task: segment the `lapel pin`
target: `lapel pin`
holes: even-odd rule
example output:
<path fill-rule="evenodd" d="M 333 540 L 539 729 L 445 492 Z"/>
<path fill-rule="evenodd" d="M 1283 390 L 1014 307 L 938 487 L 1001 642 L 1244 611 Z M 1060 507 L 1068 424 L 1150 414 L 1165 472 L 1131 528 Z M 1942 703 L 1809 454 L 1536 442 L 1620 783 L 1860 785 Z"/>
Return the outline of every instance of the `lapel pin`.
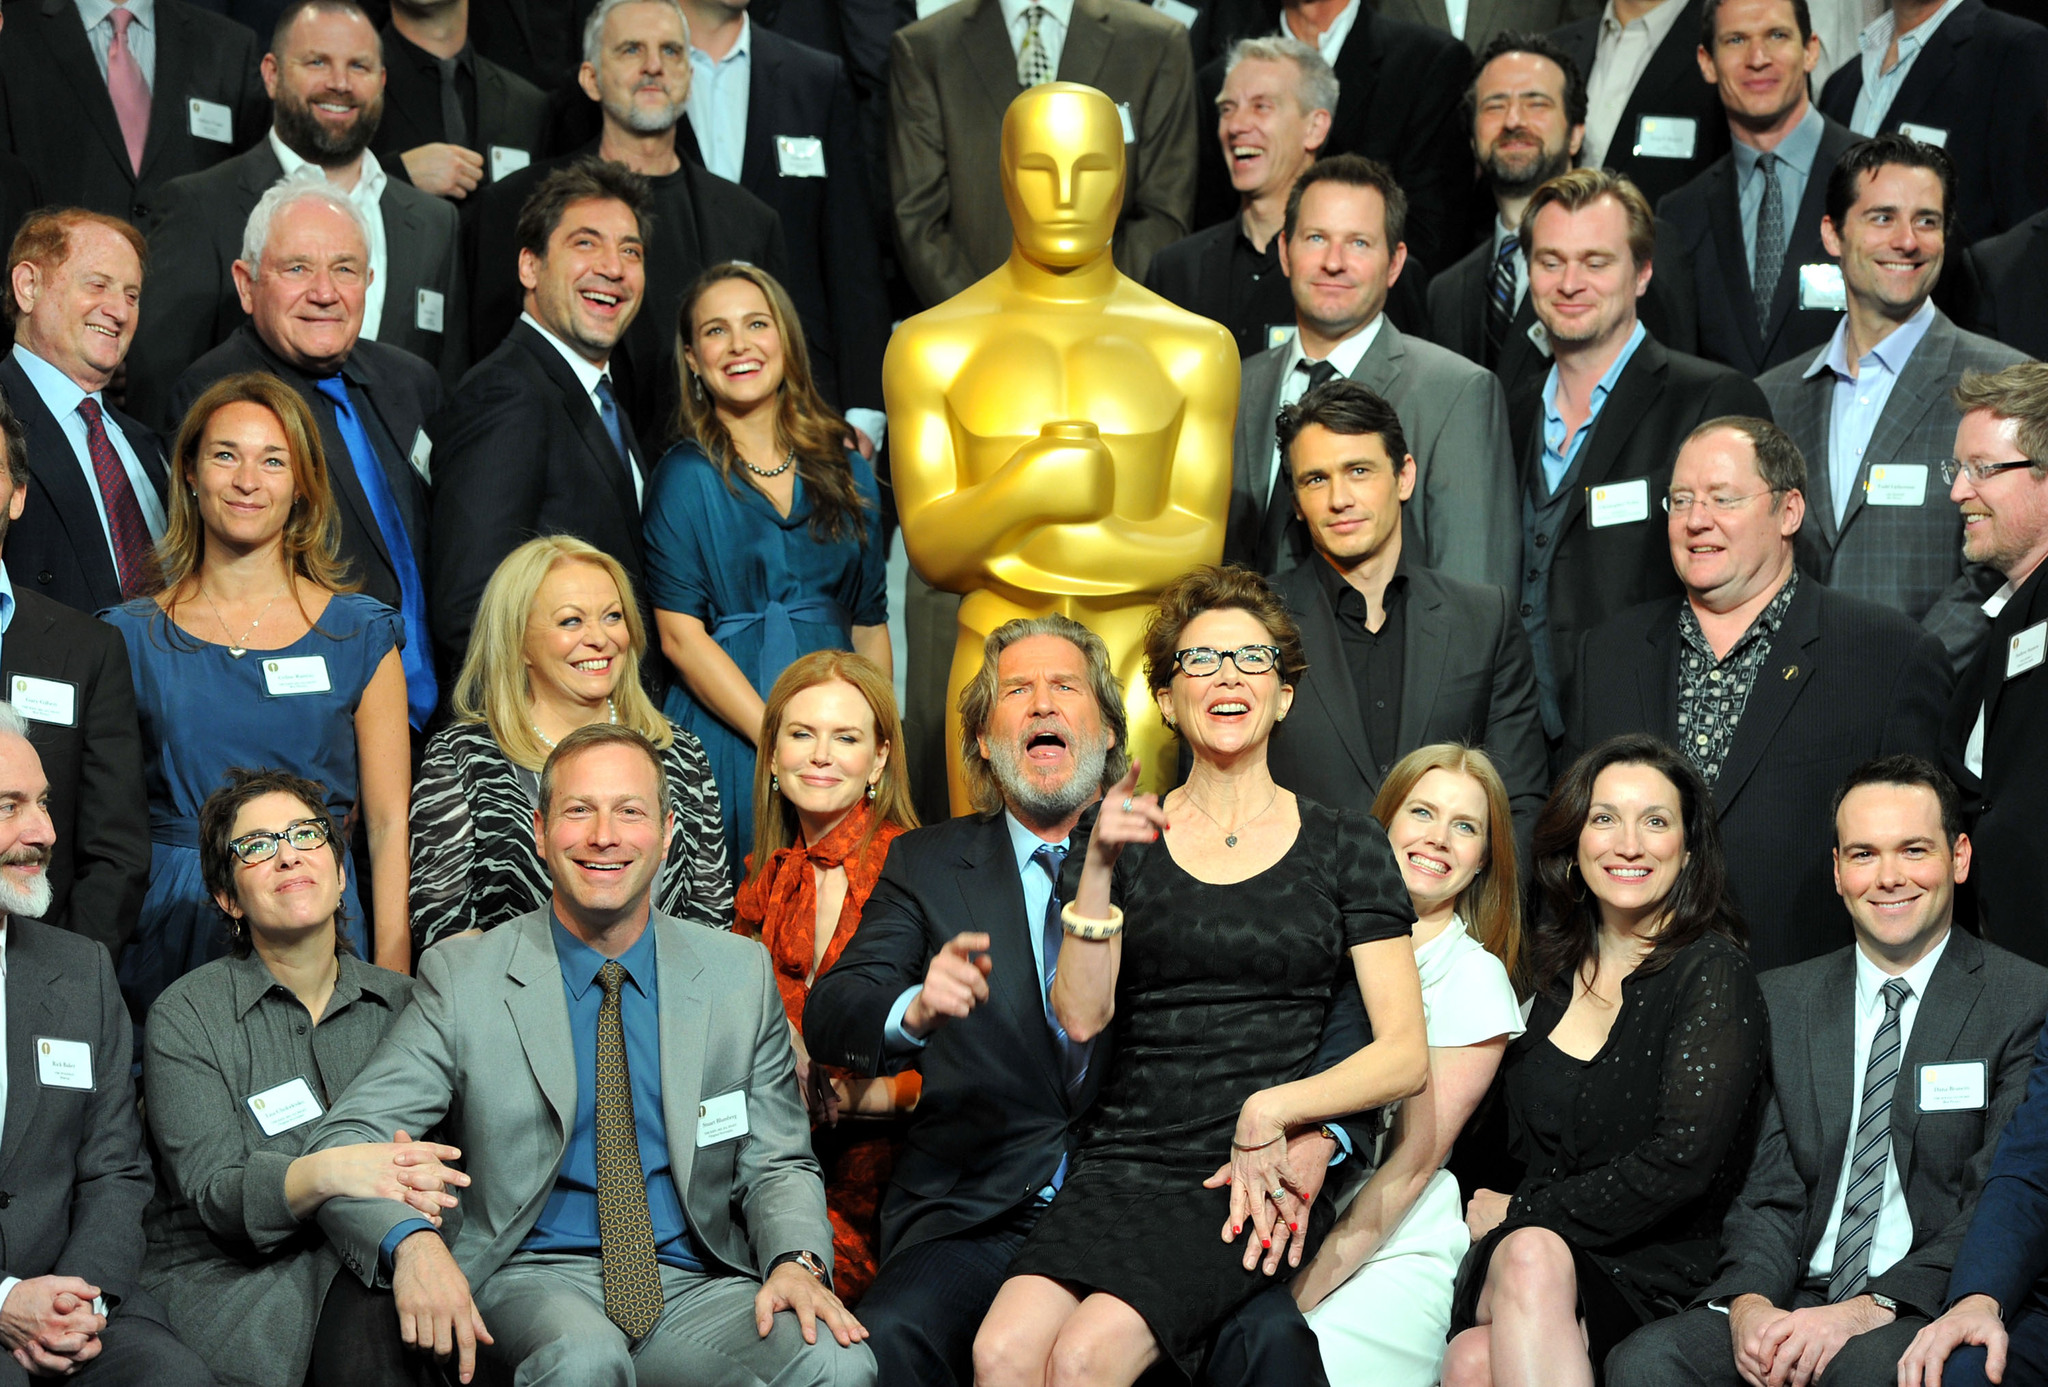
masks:
<path fill-rule="evenodd" d="M 1789 682 L 1797 676 L 1800 668 L 1796 664 L 1788 665 L 1782 672 L 1782 679 Z"/>

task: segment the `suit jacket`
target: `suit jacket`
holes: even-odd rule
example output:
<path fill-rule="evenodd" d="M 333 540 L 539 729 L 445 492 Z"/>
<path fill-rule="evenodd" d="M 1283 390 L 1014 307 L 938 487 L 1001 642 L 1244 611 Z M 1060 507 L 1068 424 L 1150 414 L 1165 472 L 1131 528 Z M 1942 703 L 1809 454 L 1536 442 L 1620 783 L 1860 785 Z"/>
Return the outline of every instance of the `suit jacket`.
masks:
<path fill-rule="evenodd" d="M 1977 241 L 1963 253 L 1959 270 L 1969 286 L 1969 303 L 1960 316 L 1974 332 L 1999 341 L 2036 359 L 2048 358 L 2048 211 L 2038 213 L 2006 232 Z"/>
<path fill-rule="evenodd" d="M 243 154 L 165 186 L 159 198 L 161 216 L 151 234 L 152 266 L 129 359 L 128 404 L 141 418 L 168 433 L 176 430 L 170 397 L 181 372 L 246 321 L 229 269 L 239 255 L 246 221 L 261 196 L 282 177 L 282 168 L 267 137 Z M 451 386 L 467 363 L 466 284 L 461 273 L 456 211 L 451 204 L 391 177 L 378 203 L 387 246 L 380 342 L 426 359 Z M 419 326 L 418 296 L 422 290 L 441 294 L 442 331 L 427 331 Z"/>
<path fill-rule="evenodd" d="M 264 45 L 244 26 L 177 0 L 158 0 L 150 119 L 139 176 L 134 169 L 108 91 L 76 5 L 70 0 L 12 0 L 6 5 L 7 33 L 0 55 L 0 140 L 37 170 L 43 196 L 52 204 L 84 206 L 147 228 L 157 214 L 159 195 L 168 181 L 205 169 L 254 144 L 269 128 L 270 104 L 257 69 Z M 194 135 L 188 105 L 196 100 L 225 107 L 231 138 L 224 143 Z"/>
<path fill-rule="evenodd" d="M 1602 7 L 1598 0 L 1469 0 L 1462 41 L 1476 54 L 1483 49 L 1497 33 L 1546 33 L 1564 24 L 1599 16 Z M 1382 0 L 1375 12 L 1384 16 L 1449 31 L 1449 19 L 1444 0 Z"/>
<path fill-rule="evenodd" d="M 464 146 L 484 156 L 484 185 L 491 181 L 491 147 L 498 146 L 524 151 L 532 160 L 545 155 L 551 109 L 546 94 L 521 75 L 477 53 L 475 57 L 476 123 Z M 400 155 L 414 148 L 448 139 L 442 117 L 438 77 L 430 87 L 407 69 L 387 62 L 386 107 L 372 146 L 384 167 L 396 178 L 406 178 Z M 465 209 L 479 204 L 474 193 L 457 205 Z M 387 49 L 393 32 L 387 28 Z"/>
<path fill-rule="evenodd" d="M 1017 65 L 997 0 L 962 0 L 896 32 L 891 46 L 888 165 L 903 270 L 919 301 L 928 308 L 951 297 L 999 267 L 1012 251 L 1013 227 L 1000 185 L 1000 130 L 1009 102 L 1018 94 Z M 1136 142 L 1127 146 L 1123 204 L 1115 239 L 1115 262 L 1126 275 L 1141 279 L 1153 254 L 1189 233 L 1196 162 L 1195 74 L 1184 28 L 1142 5 L 1076 0 L 1060 57 L 1058 79 L 1093 86 L 1127 107 Z"/>
<path fill-rule="evenodd" d="M 44 204 L 37 192 L 33 172 L 27 164 L 12 154 L 0 152 L 0 236 L 4 236 L 10 246 L 14 235 L 29 212 Z"/>
<path fill-rule="evenodd" d="M 1988 1294 L 1998 1301 L 2008 1319 L 2022 1307 L 2038 1312 L 2048 1308 L 2048 1191 L 2042 1187 L 2041 1172 L 2048 1169 L 2048 1026 L 2036 1046 L 2024 1096 L 1998 1144 L 1946 1289 L 1949 1303 L 1973 1294 Z"/>
<path fill-rule="evenodd" d="M 376 1138 L 366 1133 L 436 1128 L 463 1148 L 474 1180 L 449 1247 L 472 1288 L 481 1285 L 525 1240 L 554 1189 L 577 1111 L 576 1063 L 562 975 L 551 933 L 551 909 L 542 908 L 480 936 L 445 941 L 422 956 L 411 1003 L 306 1144 L 309 1152 Z M 829 1260 L 831 1233 L 807 1118 L 797 1089 L 788 1026 L 767 952 L 754 942 L 654 913 L 660 1017 L 662 1098 L 672 1176 L 695 1248 L 718 1270 L 760 1278 L 782 1253 L 809 1250 Z M 320 1208 L 320 1224 L 348 1267 L 374 1287 L 384 1236 L 416 1214 L 400 1200 L 337 1199 Z M 734 1092 L 746 1095 L 746 1135 L 701 1147 L 694 1140 L 702 1100 Z"/>
<path fill-rule="evenodd" d="M 1432 342 L 1404 336 L 1391 322 L 1384 322 L 1351 377 L 1393 404 L 1417 467 L 1416 488 L 1403 509 L 1403 535 L 1414 561 L 1464 581 L 1508 585 L 1517 581 L 1520 518 L 1506 407 L 1499 382 L 1485 370 Z M 1291 340 L 1245 362 L 1234 451 L 1232 493 L 1226 526 L 1225 561 L 1252 564 L 1273 573 L 1295 566 L 1310 553 L 1305 525 L 1295 518 L 1291 489 L 1276 478 L 1267 496 L 1281 377 L 1294 351 Z"/>
<path fill-rule="evenodd" d="M 17 676 L 62 682 L 73 689 L 73 716 L 68 723 L 30 719 L 30 737 L 49 783 L 49 807 L 56 838 L 47 872 L 53 902 L 43 921 L 94 939 L 116 957 L 134 928 L 148 884 L 152 847 L 134 688 L 124 642 L 112 628 L 34 592 L 17 590 L 15 611 L 0 645 L 0 686 L 11 695 Z"/>
<path fill-rule="evenodd" d="M 1800 266 L 1833 263 L 1819 239 L 1829 175 L 1843 152 L 1858 139 L 1841 123 L 1827 119 L 1814 163 L 1786 237 L 1785 254 L 1773 294 L 1768 323 L 1760 330 L 1752 305 L 1755 300 L 1738 203 L 1738 181 L 1732 152 L 1714 161 L 1702 174 L 1662 199 L 1658 215 L 1675 230 L 1690 258 L 1697 297 L 1701 354 L 1754 377 L 1773 366 L 1826 345 L 1840 314 L 1828 309 L 1799 307 Z"/>
<path fill-rule="evenodd" d="M 1869 1281 L 1868 1290 L 1899 1301 L 1903 1312 L 1935 1317 L 1946 1307 L 1949 1278 L 2007 1122 L 2020 1104 L 2048 996 L 2048 971 L 1954 928 L 1921 998 L 1902 1060 L 1888 1126 L 1897 1175 L 1912 1222 L 1913 1247 L 1902 1259 Z M 1749 1175 L 1724 1224 L 1720 1267 L 1693 1304 L 1754 1292 L 1788 1307 L 1823 1234 L 1847 1167 L 1852 1103 L 1863 1076 L 1854 1070 L 1856 966 L 1853 945 L 1798 965 L 1766 972 L 1759 979 L 1769 1008 L 1773 1082 Z M 1921 1112 L 1917 1079 L 1923 1064 L 1986 1061 L 1986 1103 L 1973 1111 Z"/>
<path fill-rule="evenodd" d="M 1987 7 L 1982 0 L 1965 0 L 1926 41 L 1879 127 L 1893 132 L 1906 123 L 1946 131 L 1944 147 L 1956 166 L 1958 223 L 1948 232 L 1951 246 L 2013 227 L 2048 204 L 2048 30 L 2037 23 Z M 1830 75 L 1818 102 L 1825 113 L 1846 125 L 1851 120 L 1862 83 L 1861 63 L 1850 61 Z"/>
<path fill-rule="evenodd" d="M 1606 167 L 1633 180 L 1654 208 L 1666 195 L 1692 179 L 1728 150 L 1730 135 L 1717 86 L 1702 79 L 1696 59 L 1701 24 L 1702 0 L 1686 0 L 1685 7 L 1651 58 L 1628 99 L 1607 152 Z M 1690 158 L 1641 156 L 1634 152 L 1640 120 L 1646 116 L 1671 116 L 1692 119 L 1696 133 Z M 1561 27 L 1550 36 L 1573 57 L 1581 74 L 1590 78 L 1596 58 L 1600 19 L 1597 15 Z"/>
<path fill-rule="evenodd" d="M 30 477 L 25 514 L 6 537 L 5 565 L 18 594 L 35 593 L 89 614 L 121 603 L 119 577 L 100 517 L 94 489 L 63 430 L 12 354 L 0 361 L 0 388 L 26 429 Z M 104 412 L 125 434 L 162 502 L 165 494 L 166 463 L 157 435 L 122 412 L 108 407 Z"/>
<path fill-rule="evenodd" d="M 573 84 L 581 53 L 581 35 L 598 0 L 472 0 L 468 30 L 478 53 L 507 68 L 546 93 Z"/>
<path fill-rule="evenodd" d="M 1727 862 L 1728 884 L 1750 927 L 1750 956 L 1759 970 L 1805 961 L 1836 949 L 1851 936 L 1851 923 L 1834 888 L 1830 864 L 1835 844 L 1832 795 L 1851 771 L 1876 756 L 1905 752 L 1935 757 L 1952 679 L 1946 655 L 1936 638 L 1898 613 L 1806 579 L 1799 583 L 1742 712 L 1732 744 L 1712 790 Z M 1649 732 L 1677 745 L 1681 596 L 1644 604 L 1619 614 L 1585 635 L 1578 657 L 1578 695 L 1567 732 L 1568 757 L 1621 732 Z"/>

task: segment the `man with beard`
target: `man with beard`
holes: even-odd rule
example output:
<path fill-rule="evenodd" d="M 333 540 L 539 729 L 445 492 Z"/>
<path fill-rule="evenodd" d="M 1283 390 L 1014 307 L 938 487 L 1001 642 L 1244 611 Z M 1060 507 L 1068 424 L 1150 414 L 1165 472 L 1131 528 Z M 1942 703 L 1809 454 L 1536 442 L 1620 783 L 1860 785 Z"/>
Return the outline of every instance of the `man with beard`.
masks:
<path fill-rule="evenodd" d="M 261 71 L 275 105 L 268 138 L 240 156 L 167 185 L 160 199 L 161 219 L 152 232 L 153 285 L 149 314 L 130 358 L 129 407 L 146 422 L 169 431 L 179 422 L 170 417 L 170 394 L 180 371 L 246 321 L 231 272 L 249 215 L 264 192 L 285 175 L 312 164 L 355 202 L 371 232 L 363 336 L 407 350 L 428 360 L 451 386 L 467 364 L 465 288 L 460 272 L 455 209 L 445 201 L 388 176 L 369 147 L 382 118 L 385 77 L 378 34 L 356 0 L 295 0 L 283 13 Z"/>
<path fill-rule="evenodd" d="M 397 159 L 403 177 L 421 190 L 473 208 L 475 191 L 526 166 L 543 151 L 550 115 L 547 95 L 524 78 L 478 53 L 470 38 L 469 0 L 392 0 L 390 22 L 383 31 L 387 110 L 371 148 L 388 160 Z"/>

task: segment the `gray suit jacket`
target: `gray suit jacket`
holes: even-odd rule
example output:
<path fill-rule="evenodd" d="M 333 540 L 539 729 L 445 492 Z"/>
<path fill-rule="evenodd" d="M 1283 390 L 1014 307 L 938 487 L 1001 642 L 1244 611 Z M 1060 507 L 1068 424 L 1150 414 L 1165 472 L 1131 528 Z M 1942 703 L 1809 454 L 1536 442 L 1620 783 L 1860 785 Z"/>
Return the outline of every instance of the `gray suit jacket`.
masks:
<path fill-rule="evenodd" d="M 2048 971 L 1956 928 L 1929 980 L 1905 1048 L 1889 1125 L 1893 1155 L 1913 1222 L 1913 1249 L 1872 1281 L 1869 1288 L 1931 1318 L 1945 1309 L 1949 1276 L 2001 1135 L 2023 1095 L 2048 999 Z M 1769 1008 L 1773 1088 L 1746 1183 L 1724 1224 L 1720 1267 L 1693 1304 L 1754 1292 L 1787 1307 L 1823 1234 L 1847 1163 L 1848 1125 L 1855 1087 L 1854 945 L 1811 961 L 1766 972 L 1759 979 Z M 1917 1097 L 1920 1065 L 1981 1060 L 1988 1064 L 1986 1106 L 1973 1111 L 1921 1113 Z"/>
<path fill-rule="evenodd" d="M 479 936 L 448 939 L 422 955 L 412 1003 L 307 1145 L 312 1151 L 441 1127 L 446 1140 L 462 1148 L 473 1183 L 465 1193 L 450 1250 L 475 1289 L 523 1243 L 554 1188 L 577 1107 L 575 1062 L 563 981 L 545 907 Z M 759 1277 L 781 1253 L 810 1250 L 829 1260 L 831 1233 L 807 1118 L 795 1081 L 788 1023 L 766 951 L 751 941 L 655 913 L 663 1092 L 672 1174 L 695 1245 L 718 1269 Z M 374 1286 L 382 1240 L 413 1212 L 397 1200 L 334 1200 L 318 1216 L 345 1265 Z M 746 1093 L 748 1134 L 699 1149 L 695 1142 L 701 1101 L 737 1091 Z"/>
<path fill-rule="evenodd" d="M 1351 377 L 1393 405 L 1418 468 L 1414 494 L 1403 506 L 1403 537 L 1411 561 L 1456 579 L 1511 587 L 1516 583 L 1521 541 L 1507 409 L 1500 381 L 1494 374 L 1450 350 L 1402 333 L 1387 320 Z M 1280 376 L 1294 350 L 1290 341 L 1244 361 L 1225 542 L 1225 561 L 1264 566 L 1276 574 L 1295 566 L 1310 551 L 1305 528 L 1293 518 L 1291 493 L 1275 480 L 1270 509 L 1267 502 Z"/>

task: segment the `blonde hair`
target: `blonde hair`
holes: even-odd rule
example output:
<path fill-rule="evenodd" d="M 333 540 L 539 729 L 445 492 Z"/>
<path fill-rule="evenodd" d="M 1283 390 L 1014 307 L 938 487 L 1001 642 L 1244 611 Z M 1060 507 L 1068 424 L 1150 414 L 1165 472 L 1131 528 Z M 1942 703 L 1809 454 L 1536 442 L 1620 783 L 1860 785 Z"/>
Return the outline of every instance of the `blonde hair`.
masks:
<path fill-rule="evenodd" d="M 459 722 L 485 723 L 498 746 L 513 763 L 537 772 L 547 762 L 550 750 L 531 725 L 532 688 L 524 656 L 525 636 L 534 600 L 547 577 L 561 563 L 585 563 L 604 570 L 615 585 L 629 634 L 613 701 L 618 721 L 665 751 L 674 741 L 673 728 L 641 686 L 640 669 L 647 638 L 629 577 L 616 559 L 577 537 L 545 534 L 515 548 L 496 568 L 483 593 L 451 704 Z"/>
<path fill-rule="evenodd" d="M 1487 862 L 1461 893 L 1455 907 L 1472 936 L 1501 961 L 1518 992 L 1523 991 L 1523 930 L 1516 839 L 1509 795 L 1496 767 L 1484 752 L 1456 741 L 1421 746 L 1400 759 L 1392 768 L 1370 810 L 1383 827 L 1391 828 L 1396 813 L 1425 775 L 1434 769 L 1469 777 L 1481 787 L 1487 803 Z"/>

